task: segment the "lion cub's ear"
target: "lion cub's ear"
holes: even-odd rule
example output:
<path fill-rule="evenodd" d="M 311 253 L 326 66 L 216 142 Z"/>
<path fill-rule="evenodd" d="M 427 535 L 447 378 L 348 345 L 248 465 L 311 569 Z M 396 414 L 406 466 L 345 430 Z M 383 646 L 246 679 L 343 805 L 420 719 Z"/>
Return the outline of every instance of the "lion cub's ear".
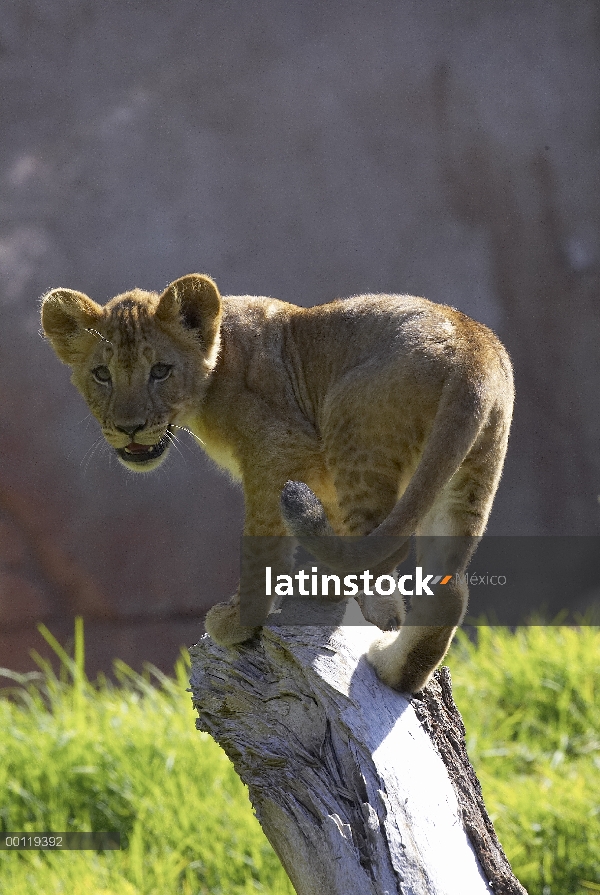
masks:
<path fill-rule="evenodd" d="M 160 297 L 155 314 L 158 319 L 167 323 L 178 321 L 187 329 L 196 330 L 204 348 L 208 351 L 212 346 L 218 333 L 222 314 L 222 300 L 216 284 L 210 277 L 199 274 L 190 274 L 176 280 L 169 285 Z"/>
<path fill-rule="evenodd" d="M 86 330 L 96 327 L 102 314 L 102 308 L 84 294 L 68 289 L 58 288 L 52 290 L 43 297 L 41 307 L 41 319 L 43 331 L 51 343 L 57 355 L 64 363 L 72 365 L 81 359 L 82 354 L 89 343 Z"/>

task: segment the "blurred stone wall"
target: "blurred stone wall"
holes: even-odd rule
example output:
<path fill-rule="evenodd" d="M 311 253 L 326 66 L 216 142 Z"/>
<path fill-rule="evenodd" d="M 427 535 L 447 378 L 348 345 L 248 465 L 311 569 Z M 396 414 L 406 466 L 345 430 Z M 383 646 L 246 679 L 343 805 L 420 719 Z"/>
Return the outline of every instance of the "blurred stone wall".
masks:
<path fill-rule="evenodd" d="M 238 573 L 242 497 L 190 442 L 154 476 L 134 478 L 119 467 L 99 439 L 99 430 L 38 330 L 38 298 L 49 287 L 65 284 L 102 301 L 133 286 L 159 290 L 175 277 L 198 269 L 214 276 L 224 294 L 258 293 L 308 305 L 363 291 L 411 292 L 452 304 L 493 327 L 509 347 L 516 367 L 517 407 L 508 463 L 488 531 L 498 534 L 591 534 L 600 531 L 600 456 L 599 163 L 599 7 L 594 0 L 495 3 L 488 0 L 317 3 L 84 0 L 5 0 L 0 27 L 0 666 L 31 668 L 28 649 L 44 647 L 34 625 L 41 619 L 64 641 L 76 612 L 85 613 L 90 672 L 109 665 L 114 654 L 137 666 L 145 658 L 169 669 L 181 644 L 197 640 L 205 608 L 232 593 Z"/>

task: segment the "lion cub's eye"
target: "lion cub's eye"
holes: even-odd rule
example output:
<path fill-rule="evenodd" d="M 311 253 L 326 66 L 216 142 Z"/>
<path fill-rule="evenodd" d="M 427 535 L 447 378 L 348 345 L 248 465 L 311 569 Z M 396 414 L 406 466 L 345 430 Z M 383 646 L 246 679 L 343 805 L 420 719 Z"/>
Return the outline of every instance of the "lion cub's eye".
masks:
<path fill-rule="evenodd" d="M 150 371 L 150 378 L 155 381 L 162 381 L 166 379 L 170 374 L 173 366 L 163 363 L 158 363 L 153 365 Z"/>
<path fill-rule="evenodd" d="M 95 368 L 91 371 L 93 376 L 94 380 L 100 384 L 105 385 L 111 383 L 111 375 L 109 370 L 107 366 L 102 365 Z"/>

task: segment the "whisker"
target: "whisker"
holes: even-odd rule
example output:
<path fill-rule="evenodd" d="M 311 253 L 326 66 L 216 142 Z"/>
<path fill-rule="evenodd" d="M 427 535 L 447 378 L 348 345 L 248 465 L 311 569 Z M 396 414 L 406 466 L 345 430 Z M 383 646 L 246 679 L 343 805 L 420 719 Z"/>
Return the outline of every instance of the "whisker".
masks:
<path fill-rule="evenodd" d="M 96 448 L 103 439 L 102 436 L 95 441 L 88 448 L 85 452 L 80 461 L 80 465 L 83 465 L 87 457 L 90 452 L 96 449 Z"/>
<path fill-rule="evenodd" d="M 107 442 L 103 439 L 102 443 L 100 447 L 100 454 L 108 458 L 109 464 L 109 468 L 112 468 L 113 462 L 117 462 L 115 449 Z"/>
<path fill-rule="evenodd" d="M 187 461 L 177 442 L 177 438 L 172 432 L 166 431 L 165 435 L 170 442 L 180 455 L 186 464 Z"/>
<path fill-rule="evenodd" d="M 189 428 L 173 424 L 173 428 L 180 429 L 189 433 L 196 440 L 202 445 L 205 446 L 205 442 L 194 433 Z"/>
<path fill-rule="evenodd" d="M 85 417 L 78 422 L 78 425 L 80 425 L 86 421 L 85 431 L 87 431 L 89 425 L 89 421 L 93 414 L 89 413 Z M 66 459 L 70 459 L 76 449 L 76 445 L 74 445 L 69 452 Z M 85 456 L 84 456 L 81 461 L 82 463 Z"/>
<path fill-rule="evenodd" d="M 98 439 L 86 453 L 82 459 L 81 464 L 87 459 L 83 472 L 84 476 L 86 475 L 89 468 L 90 463 L 94 455 L 98 449 L 100 447 L 105 443 L 102 437 Z"/>

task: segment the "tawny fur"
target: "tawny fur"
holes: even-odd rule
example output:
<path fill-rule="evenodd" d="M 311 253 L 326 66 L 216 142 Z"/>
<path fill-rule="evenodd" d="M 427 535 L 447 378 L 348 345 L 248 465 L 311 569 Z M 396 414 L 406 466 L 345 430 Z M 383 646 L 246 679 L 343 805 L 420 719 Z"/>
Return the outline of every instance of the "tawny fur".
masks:
<path fill-rule="evenodd" d="M 505 350 L 492 332 L 455 309 L 406 295 L 366 295 L 306 309 L 265 297 L 221 297 L 212 279 L 195 273 L 172 283 L 161 295 L 137 289 L 114 298 L 104 308 L 73 290 L 55 289 L 42 302 L 42 327 L 60 359 L 72 368 L 72 378 L 123 463 L 138 472 L 156 468 L 166 456 L 172 427 L 190 428 L 213 459 L 243 484 L 246 512 L 244 533 L 249 536 L 282 536 L 275 566 L 285 572 L 291 560 L 289 533 L 309 545 L 322 544 L 319 556 L 332 567 L 392 568 L 404 555 L 403 540 L 413 534 L 465 536 L 457 541 L 421 538 L 417 561 L 425 568 L 463 572 L 488 519 L 506 452 L 513 402 L 512 369 Z M 362 598 L 364 615 L 384 629 L 394 617 L 403 624 L 399 632 L 387 633 L 370 648 L 369 657 L 382 679 L 399 690 L 413 692 L 422 688 L 445 653 L 467 607 L 467 586 L 454 580 L 425 601 L 414 600 L 407 613 L 399 599 Z M 258 628 L 240 623 L 240 590 L 229 603 L 213 607 L 206 617 L 206 628 L 215 640 L 228 645 L 251 638 Z M 264 593 L 264 565 L 255 550 L 240 586 L 245 600 L 250 593 L 257 620 L 264 620 L 271 606 Z M 381 535 L 397 537 L 395 554 L 381 547 Z M 319 537 L 324 534 L 360 535 L 358 540 Z"/>

